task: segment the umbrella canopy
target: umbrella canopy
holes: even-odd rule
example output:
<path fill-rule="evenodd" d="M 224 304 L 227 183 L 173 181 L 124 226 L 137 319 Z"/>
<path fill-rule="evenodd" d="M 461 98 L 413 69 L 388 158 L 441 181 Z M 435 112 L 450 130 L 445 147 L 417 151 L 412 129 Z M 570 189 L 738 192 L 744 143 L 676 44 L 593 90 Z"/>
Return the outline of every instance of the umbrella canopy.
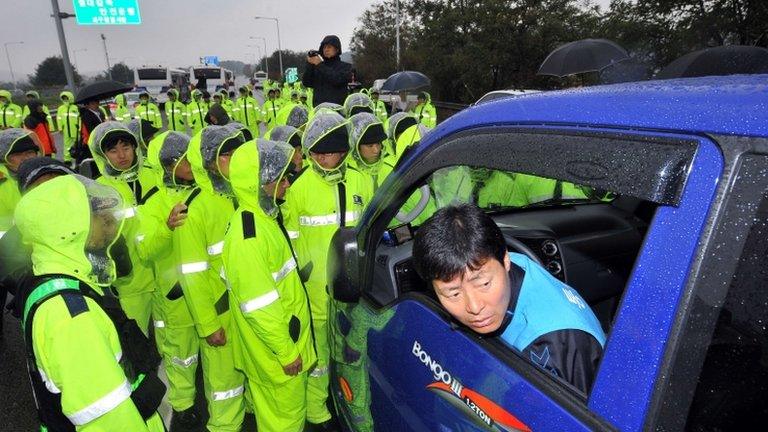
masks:
<path fill-rule="evenodd" d="M 626 60 L 629 56 L 625 49 L 610 40 L 602 39 L 585 39 L 564 44 L 552 51 L 541 65 L 537 74 L 561 77 L 582 73 L 597 72 L 613 64 Z"/>
<path fill-rule="evenodd" d="M 599 81 L 602 84 L 614 84 L 618 83 L 643 81 L 649 79 L 650 75 L 649 68 L 642 64 L 636 63 L 630 59 L 607 67 L 600 72 Z"/>
<path fill-rule="evenodd" d="M 422 73 L 415 71 L 403 71 L 390 75 L 383 84 L 381 88 L 382 91 L 398 92 L 401 91 L 413 91 L 423 89 L 429 87 L 431 83 L 430 79 Z"/>
<path fill-rule="evenodd" d="M 132 86 L 117 82 L 107 80 L 109 81 L 99 81 L 85 86 L 80 89 L 77 94 L 76 103 L 80 104 L 95 100 L 103 100 L 111 98 L 115 96 L 132 90 Z"/>
<path fill-rule="evenodd" d="M 740 74 L 757 74 L 768 73 L 768 49 L 752 46 L 731 45 L 709 48 L 689 53 L 673 61 L 659 72 L 654 78 L 659 79 L 664 79 L 688 77 L 713 76 Z"/>

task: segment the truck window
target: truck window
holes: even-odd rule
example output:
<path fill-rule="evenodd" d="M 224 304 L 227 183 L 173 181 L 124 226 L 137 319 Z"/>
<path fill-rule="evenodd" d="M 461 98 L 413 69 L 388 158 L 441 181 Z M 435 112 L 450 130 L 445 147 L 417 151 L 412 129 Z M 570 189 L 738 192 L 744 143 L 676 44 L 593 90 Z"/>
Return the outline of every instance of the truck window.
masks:
<path fill-rule="evenodd" d="M 687 419 L 686 430 L 693 431 L 716 430 L 749 430 L 768 421 L 768 319 L 768 268 L 765 263 L 768 248 L 768 192 L 764 192 L 733 276 L 712 337 L 698 381 Z"/>

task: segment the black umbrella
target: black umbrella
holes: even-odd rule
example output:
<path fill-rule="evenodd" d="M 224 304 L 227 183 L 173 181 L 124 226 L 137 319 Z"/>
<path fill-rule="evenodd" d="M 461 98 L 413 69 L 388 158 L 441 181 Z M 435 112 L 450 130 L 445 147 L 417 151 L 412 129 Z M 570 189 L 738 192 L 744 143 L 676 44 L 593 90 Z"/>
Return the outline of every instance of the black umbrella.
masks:
<path fill-rule="evenodd" d="M 99 101 L 111 98 L 115 96 L 132 90 L 133 87 L 125 84 L 114 81 L 99 81 L 82 87 L 78 92 L 77 97 L 75 102 L 80 104 L 95 100 Z"/>
<path fill-rule="evenodd" d="M 649 68 L 642 64 L 637 63 L 631 60 L 627 60 L 607 67 L 600 72 L 599 81 L 602 84 L 611 84 L 629 82 L 635 82 L 647 80 L 650 76 Z"/>
<path fill-rule="evenodd" d="M 738 74 L 753 74 L 768 73 L 768 49 L 752 46 L 731 45 L 709 48 L 689 53 L 673 61 L 658 73 L 654 78 L 661 79 L 679 78 L 686 77 L 715 76 Z"/>
<path fill-rule="evenodd" d="M 403 71 L 390 75 L 383 84 L 381 88 L 382 91 L 398 92 L 399 91 L 413 91 L 423 89 L 429 87 L 431 84 L 430 79 L 422 73 L 415 71 Z"/>
<path fill-rule="evenodd" d="M 609 40 L 603 39 L 585 39 L 564 44 L 552 51 L 541 65 L 537 74 L 561 77 L 582 73 L 593 72 L 598 72 L 609 66 L 629 58 L 628 53 L 619 45 Z"/>

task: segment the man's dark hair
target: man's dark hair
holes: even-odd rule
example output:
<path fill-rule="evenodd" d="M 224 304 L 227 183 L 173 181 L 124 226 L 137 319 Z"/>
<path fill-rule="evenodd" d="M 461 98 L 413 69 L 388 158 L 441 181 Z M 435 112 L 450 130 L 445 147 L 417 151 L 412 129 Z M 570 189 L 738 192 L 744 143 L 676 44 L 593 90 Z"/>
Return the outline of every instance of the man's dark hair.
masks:
<path fill-rule="evenodd" d="M 463 204 L 440 209 L 421 226 L 416 233 L 413 248 L 414 264 L 419 275 L 426 281 L 438 280 L 446 282 L 463 273 L 466 269 L 477 270 L 489 259 L 495 259 L 503 263 L 507 248 L 502 232 L 492 219 L 475 205 Z"/>

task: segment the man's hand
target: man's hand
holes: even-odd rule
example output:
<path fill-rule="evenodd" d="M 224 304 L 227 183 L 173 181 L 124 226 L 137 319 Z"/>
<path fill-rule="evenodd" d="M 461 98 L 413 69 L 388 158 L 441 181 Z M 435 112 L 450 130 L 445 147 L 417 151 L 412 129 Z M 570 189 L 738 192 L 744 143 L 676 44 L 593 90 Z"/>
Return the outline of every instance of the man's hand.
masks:
<path fill-rule="evenodd" d="M 187 216 L 186 209 L 187 211 L 187 206 L 182 203 L 177 203 L 171 211 L 167 221 L 167 225 L 169 229 L 173 231 L 175 228 L 183 225 Z"/>
<path fill-rule="evenodd" d="M 301 354 L 293 362 L 287 365 L 283 366 L 284 373 L 290 376 L 294 376 L 298 375 L 301 371 L 303 366 L 302 361 Z"/>
<path fill-rule="evenodd" d="M 311 64 L 316 66 L 323 62 L 322 57 L 318 55 L 310 57 L 307 57 L 307 62 Z"/>
<path fill-rule="evenodd" d="M 206 342 L 211 346 L 224 346 L 227 341 L 224 329 L 222 327 L 210 335 L 206 337 Z"/>

